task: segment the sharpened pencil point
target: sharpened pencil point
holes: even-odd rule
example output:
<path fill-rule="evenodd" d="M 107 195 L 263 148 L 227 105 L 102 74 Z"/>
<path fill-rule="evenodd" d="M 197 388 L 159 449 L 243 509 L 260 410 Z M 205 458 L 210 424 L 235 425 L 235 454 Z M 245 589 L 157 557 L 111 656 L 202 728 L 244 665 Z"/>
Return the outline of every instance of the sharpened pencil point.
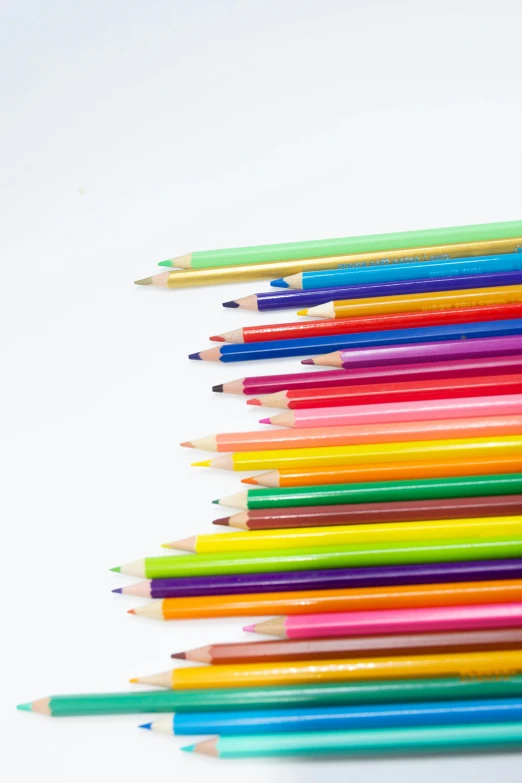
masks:
<path fill-rule="evenodd" d="M 296 314 L 300 316 L 305 316 L 308 314 L 308 310 L 306 309 L 301 309 L 303 310 L 298 310 Z"/>
<path fill-rule="evenodd" d="M 172 654 L 171 653 L 171 658 L 176 659 L 185 660 L 186 658 L 186 653 L 184 652 L 180 652 Z"/>
<path fill-rule="evenodd" d="M 196 745 L 192 745 L 188 746 L 184 746 L 179 749 L 184 752 L 193 753 L 195 749 Z"/>
<path fill-rule="evenodd" d="M 210 336 L 209 339 L 210 341 L 225 342 L 225 339 L 220 335 L 212 335 L 214 336 Z"/>
<path fill-rule="evenodd" d="M 223 517 L 212 521 L 212 524 L 222 526 L 228 526 L 228 517 Z"/>
<path fill-rule="evenodd" d="M 110 571 L 118 573 L 121 573 L 121 568 L 119 565 L 118 567 L 114 567 L 110 569 Z"/>
<path fill-rule="evenodd" d="M 200 353 L 199 352 L 195 353 L 189 354 L 188 358 L 191 360 L 201 360 Z"/>
<path fill-rule="evenodd" d="M 158 266 L 167 267 L 173 267 L 173 263 L 171 259 L 169 259 L 159 262 L 158 261 Z"/>
<path fill-rule="evenodd" d="M 252 405 L 261 406 L 261 401 L 256 398 L 251 399 L 247 400 L 247 405 Z"/>
<path fill-rule="evenodd" d="M 112 590 L 113 593 L 117 593 L 122 594 L 122 592 L 123 588 L 117 588 Z"/>
<path fill-rule="evenodd" d="M 248 632 L 254 633 L 255 631 L 255 626 L 256 625 L 252 624 L 242 628 L 243 631 Z"/>
<path fill-rule="evenodd" d="M 263 424 L 269 424 L 271 423 L 270 418 L 265 418 L 258 421 L 260 422 L 258 423 Z"/>
<path fill-rule="evenodd" d="M 289 287 L 288 283 L 282 278 L 274 280 L 270 282 L 271 287 L 287 288 Z"/>
<path fill-rule="evenodd" d="M 239 308 L 239 304 L 236 301 L 232 300 L 233 301 L 223 302 L 222 305 L 223 307 L 228 308 Z"/>
<path fill-rule="evenodd" d="M 138 725 L 138 728 L 143 729 L 151 730 L 152 726 L 152 722 L 149 723 Z"/>
<path fill-rule="evenodd" d="M 139 683 L 139 678 L 130 678 L 128 683 L 135 684 Z"/>
<path fill-rule="evenodd" d="M 211 502 L 214 504 L 218 504 L 219 506 L 219 501 L 220 503 L 219 499 L 214 500 Z"/>
<path fill-rule="evenodd" d="M 205 460 L 207 461 L 203 461 L 191 463 L 191 467 L 192 466 L 211 467 L 212 460 Z"/>
<path fill-rule="evenodd" d="M 241 483 L 252 485 L 258 485 L 258 483 L 255 477 L 249 477 L 241 480 Z"/>
<path fill-rule="evenodd" d="M 190 448 L 194 448 L 192 442 L 188 441 L 184 441 L 186 442 L 181 442 L 180 445 L 181 447 Z"/>
<path fill-rule="evenodd" d="M 152 277 L 148 277 L 146 278 L 134 281 L 134 284 L 142 286 L 146 286 L 154 284 L 153 283 L 153 279 Z"/>
<path fill-rule="evenodd" d="M 16 708 L 16 709 L 22 711 L 27 711 L 31 712 L 32 710 L 32 702 L 27 703 L 18 704 Z"/>
<path fill-rule="evenodd" d="M 127 613 L 134 615 L 136 614 L 135 610 L 134 609 L 130 609 L 126 611 L 128 612 Z"/>
<path fill-rule="evenodd" d="M 301 361 L 301 364 L 304 365 L 313 365 L 314 363 L 313 359 L 309 358 L 311 359 L 306 359 Z"/>
<path fill-rule="evenodd" d="M 215 392 L 223 392 L 223 384 L 219 384 L 212 387 L 212 391 Z"/>

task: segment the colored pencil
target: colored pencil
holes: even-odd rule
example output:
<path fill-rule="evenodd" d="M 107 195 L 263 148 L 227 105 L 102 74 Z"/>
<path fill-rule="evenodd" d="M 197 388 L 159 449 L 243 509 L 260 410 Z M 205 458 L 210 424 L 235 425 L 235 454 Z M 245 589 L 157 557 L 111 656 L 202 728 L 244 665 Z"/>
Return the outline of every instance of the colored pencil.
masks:
<path fill-rule="evenodd" d="M 426 479 L 410 479 L 382 482 L 368 482 L 347 484 L 268 489 L 251 489 L 220 499 L 217 504 L 250 511 L 257 509 L 275 509 L 346 504 L 355 504 L 371 502 L 375 504 L 397 501 L 422 501 L 449 498 L 473 498 L 522 493 L 522 474 L 513 473 Z"/>
<path fill-rule="evenodd" d="M 180 668 L 154 675 L 132 678 L 131 682 L 179 690 L 250 686 L 361 681 L 384 679 L 407 679 L 411 677 L 470 676 L 512 675 L 522 673 L 522 649 L 514 650 L 423 655 L 383 658 L 339 659 L 312 662 L 294 662 L 290 664 L 266 662 L 255 664 L 249 664 Z M 433 610 L 403 610 L 409 612 Z M 518 608 L 518 604 L 505 605 Z"/>
<path fill-rule="evenodd" d="M 244 530 L 255 530 L 344 525 L 357 525 L 374 523 L 395 522 L 435 519 L 460 519 L 470 517 L 513 515 L 522 514 L 522 495 L 510 495 L 488 496 L 486 502 L 483 496 L 469 497 L 442 498 L 422 500 L 411 500 L 346 504 L 256 508 L 215 520 L 212 524 Z"/>
<path fill-rule="evenodd" d="M 161 599 L 191 596 L 230 595 L 263 592 L 275 593 L 294 590 L 316 590 L 440 583 L 444 582 L 515 579 L 522 579 L 522 559 L 442 563 L 373 568 L 359 568 L 311 571 L 297 571 L 221 576 L 146 580 L 112 591 L 117 593 L 143 598 Z"/>
<path fill-rule="evenodd" d="M 133 609 L 129 613 L 146 618 L 165 621 L 223 617 L 269 616 L 274 614 L 297 615 L 324 613 L 337 613 L 392 609 L 496 604 L 522 602 L 522 580 L 500 580 L 493 581 L 445 583 L 434 585 L 344 589 L 316 591 L 299 591 L 275 593 L 257 593 L 228 596 L 181 597 L 156 600 Z"/>
<path fill-rule="evenodd" d="M 519 628 L 522 617 L 522 603 L 509 603 L 499 604 L 435 606 L 430 607 L 301 615 L 274 618 L 251 626 L 247 626 L 244 630 L 282 638 L 299 639 L 314 639 L 322 637 L 350 636 L 364 634 L 380 634 L 479 629 L 505 628 L 512 627 Z M 522 650 L 518 649 L 519 663 L 522 665 Z"/>
<path fill-rule="evenodd" d="M 519 397 L 522 390 L 522 373 L 517 374 L 417 381 L 413 380 L 391 383 L 339 386 L 301 390 L 281 391 L 251 399 L 246 404 L 295 410 L 308 408 L 319 409 L 327 407 L 338 407 L 381 404 L 410 401 L 456 399 L 462 397 L 485 397 L 503 395 Z"/>
<path fill-rule="evenodd" d="M 310 316 L 316 318 L 339 319 L 350 319 L 354 317 L 415 312 L 430 313 L 434 311 L 442 311 L 449 308 L 453 309 L 489 307 L 501 305 L 511 302 L 520 302 L 522 295 L 522 285 L 512 285 L 510 286 L 499 286 L 493 289 L 474 286 L 466 290 L 455 289 L 440 293 L 427 292 L 393 297 L 385 296 L 378 296 L 366 299 L 337 299 L 321 305 L 299 311 L 298 315 Z"/>
<path fill-rule="evenodd" d="M 471 700 L 463 702 L 455 702 L 450 705 L 436 702 L 418 704 L 413 708 L 411 704 L 381 705 L 370 708 L 366 707 L 322 708 L 309 709 L 263 710 L 179 714 L 145 724 L 139 727 L 169 736 L 180 735 L 218 734 L 222 736 L 238 736 L 296 732 L 337 731 L 425 726 L 441 726 L 467 724 L 522 722 L 522 699 L 513 698 L 500 700 Z"/>
<path fill-rule="evenodd" d="M 522 398 L 518 395 L 499 395 L 485 397 L 475 396 L 459 398 L 442 398 L 431 400 L 407 401 L 395 403 L 376 403 L 372 404 L 304 409 L 291 409 L 259 422 L 298 429 L 335 428 L 353 425 L 363 425 L 374 426 L 380 423 L 439 420 L 480 416 L 508 416 L 522 413 Z M 225 450 L 224 436 L 217 435 L 203 441 L 208 444 L 205 449 L 218 451 Z M 191 442 L 194 448 L 200 448 L 198 440 Z"/>
<path fill-rule="evenodd" d="M 211 341 L 224 342 L 230 344 L 253 344 L 269 341 L 296 339 L 321 338 L 339 335 L 348 335 L 366 332 L 446 325 L 474 322 L 484 322 L 520 318 L 522 314 L 522 300 L 512 303 L 450 308 L 426 311 L 390 313 L 318 320 L 265 325 L 248 326 L 209 337 Z M 522 293 L 517 295 L 522 299 Z"/>
<path fill-rule="evenodd" d="M 372 283 L 364 285 L 335 286 L 326 288 L 301 290 L 273 288 L 269 291 L 224 302 L 223 308 L 238 308 L 262 312 L 283 309 L 297 309 L 324 304 L 337 300 L 352 299 L 362 299 L 367 297 L 388 296 L 401 296 L 427 292 L 468 289 L 473 288 L 491 288 L 499 286 L 518 285 L 522 284 L 522 272 L 512 272 L 457 276 L 449 278 L 423 278 L 418 280 L 394 281 L 387 283 Z"/>
<path fill-rule="evenodd" d="M 215 576 L 229 574 L 261 573 L 283 571 L 302 571 L 314 569 L 328 569 L 373 566 L 400 565 L 460 561 L 520 558 L 522 554 L 522 538 L 510 537 L 487 540 L 474 538 L 439 540 L 432 542 L 383 543 L 371 545 L 353 545 L 348 548 L 338 547 L 323 547 L 317 550 L 305 549 L 286 549 L 263 552 L 208 555 L 180 555 L 144 558 L 116 567 L 111 570 L 141 578 L 154 579 L 195 576 Z"/>
<path fill-rule="evenodd" d="M 473 322 L 440 326 L 386 330 L 375 332 L 365 332 L 349 335 L 336 335 L 328 337 L 275 340 L 247 345 L 241 344 L 227 344 L 189 355 L 188 359 L 224 363 L 251 360 L 273 359 L 312 354 L 321 354 L 338 350 L 347 351 L 351 349 L 369 349 L 390 346 L 411 348 L 418 344 L 441 341 L 446 345 L 452 341 L 465 341 L 483 338 L 522 336 L 522 318 L 487 322 Z"/>
<path fill-rule="evenodd" d="M 497 272 L 513 270 L 518 267 L 499 261 L 504 254 L 515 254 L 522 245 L 522 235 L 512 238 L 495 239 L 484 241 L 453 243 L 445 245 L 433 245 L 418 247 L 412 252 L 412 248 L 403 248 L 395 250 L 345 254 L 318 258 L 307 258 L 250 264 L 242 264 L 203 269 L 193 269 L 170 271 L 161 274 L 135 281 L 138 285 L 178 288 L 194 287 L 252 280 L 269 279 L 276 275 L 289 275 L 307 270 L 350 268 L 356 273 L 359 267 L 377 267 L 377 271 L 390 264 L 425 266 L 426 261 L 445 259 L 461 260 L 466 258 L 480 261 L 472 273 L 486 273 L 483 262 L 486 257 L 491 262 L 496 258 L 498 268 L 489 271 Z M 471 274 L 467 269 L 460 272 L 455 270 L 454 274 Z"/>
<path fill-rule="evenodd" d="M 386 463 L 374 465 L 337 466 L 321 468 L 284 469 L 271 471 L 242 479 L 242 483 L 269 488 L 287 488 L 339 483 L 385 481 L 409 479 L 451 477 L 494 474 L 496 470 L 503 473 L 522 472 L 522 458 L 514 457 L 506 457 L 492 458 L 485 457 L 462 460 L 452 460 L 416 461 L 412 463 Z"/>
<path fill-rule="evenodd" d="M 340 637 L 306 640 L 283 639 L 263 641 L 217 644 L 209 645 L 178 653 L 172 654 L 171 658 L 216 665 L 244 663 L 255 663 L 265 661 L 289 661 L 340 658 L 357 658 L 361 656 L 386 657 L 390 655 L 411 654 L 420 654 L 427 652 L 458 652 L 509 649 L 522 649 L 522 628 L 509 628 L 478 631 L 451 631 L 435 633 L 401 634 L 373 636 Z"/>
<path fill-rule="evenodd" d="M 453 277 L 459 275 L 472 275 L 481 273 L 519 271 L 522 267 L 522 260 L 516 252 L 499 256 L 486 256 L 479 258 L 460 258 L 427 260 L 422 263 L 401 263 L 361 268 L 339 267 L 326 269 L 318 266 L 313 270 L 304 269 L 270 282 L 272 286 L 284 288 L 303 289 L 313 289 L 352 284 L 361 284 L 397 280 L 408 280 L 435 277 Z"/>
<path fill-rule="evenodd" d="M 406 702 L 413 703 L 434 700 L 449 702 L 455 700 L 473 698 L 504 698 L 522 696 L 522 676 L 511 675 L 503 678 L 493 676 L 479 679 L 464 679 L 460 677 L 429 679 L 414 679 L 287 686 L 276 686 L 178 691 L 168 690 L 134 691 L 119 693 L 108 693 L 55 695 L 18 705 L 20 710 L 58 717 L 144 713 L 181 712 L 185 713 L 220 710 L 250 710 L 254 708 L 267 708 L 271 709 L 292 707 L 303 708 L 319 706 L 339 706 Z"/>
<path fill-rule="evenodd" d="M 317 466 L 324 465 L 328 466 L 358 463 L 407 462 L 417 459 L 436 460 L 445 457 L 456 459 L 483 455 L 494 456 L 522 456 L 522 435 L 509 435 L 494 437 L 405 441 L 393 443 L 333 446 L 228 453 L 210 460 L 192 463 L 195 466 L 210 467 L 224 470 L 245 471 Z"/>
<path fill-rule="evenodd" d="M 296 547 L 301 549 L 359 544 L 374 542 L 388 542 L 447 539 L 471 537 L 474 531 L 477 537 L 486 538 L 522 535 L 522 515 L 494 517 L 490 516 L 477 518 L 429 520 L 357 525 L 325 526 L 306 528 L 247 531 L 218 535 L 214 534 L 193 536 L 162 545 L 167 548 L 200 554 L 258 551 Z"/>
<path fill-rule="evenodd" d="M 206 269 L 225 266 L 266 263 L 307 258 L 322 258 L 343 253 L 363 253 L 417 247 L 428 244 L 445 245 L 449 243 L 480 242 L 509 238 L 522 234 L 522 220 L 511 221 L 387 233 L 337 238 L 229 248 L 215 250 L 197 251 L 161 262 L 160 265 L 194 269 Z"/>
<path fill-rule="evenodd" d="M 188 752 L 226 759 L 246 758 L 312 756 L 324 757 L 344 755 L 372 757 L 376 755 L 434 753 L 452 753 L 456 751 L 521 749 L 522 745 L 522 721 L 509 723 L 461 724 L 457 726 L 425 726 L 344 731 L 326 731 L 266 734 L 247 736 L 223 736 L 207 739 L 181 749 Z"/>
<path fill-rule="evenodd" d="M 380 365 L 389 365 L 407 363 L 440 362 L 446 360 L 481 358 L 496 356 L 505 356 L 519 354 L 522 343 L 520 334 L 497 337 L 487 337 L 476 339 L 458 341 L 454 340 L 443 340 L 436 342 L 427 342 L 419 344 L 384 346 L 366 349 L 344 349 L 325 355 L 302 361 L 302 364 L 352 369 L 357 367 L 376 368 Z"/>
<path fill-rule="evenodd" d="M 213 386 L 212 391 L 243 395 L 267 394 L 285 390 L 333 387 L 338 386 L 413 380 L 430 380 L 437 379 L 520 373 L 522 369 L 522 353 L 511 355 L 495 355 L 492 351 L 490 356 L 452 360 L 447 358 L 441 361 L 381 366 L 313 371 L 298 373 L 246 377 L 230 382 Z M 519 349 L 522 352 L 522 342 Z"/>
<path fill-rule="evenodd" d="M 402 421 L 378 424 L 323 427 L 304 429 L 276 429 L 262 432 L 226 433 L 185 442 L 180 445 L 215 452 L 230 452 L 272 450 L 282 448 L 308 448 L 312 447 L 408 441 L 419 439 L 423 440 L 484 437 L 488 436 L 495 437 L 522 433 L 522 395 L 510 395 L 516 403 L 512 406 L 520 408 L 520 413 L 512 415 L 490 415 L 460 418 L 434 419 L 426 421 Z M 339 409 L 330 407 L 331 412 Z"/>

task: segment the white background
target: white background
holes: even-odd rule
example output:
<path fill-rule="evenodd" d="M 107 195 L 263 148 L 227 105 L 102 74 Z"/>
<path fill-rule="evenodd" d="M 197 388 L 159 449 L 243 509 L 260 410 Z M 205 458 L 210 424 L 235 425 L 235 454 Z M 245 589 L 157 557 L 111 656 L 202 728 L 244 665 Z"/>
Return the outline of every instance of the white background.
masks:
<path fill-rule="evenodd" d="M 331 782 L 407 781 L 520 781 L 520 756 L 313 762 L 221 762 L 179 754 L 180 742 L 136 730 L 141 716 L 52 720 L 14 711 L 15 703 L 54 693 L 126 690 L 128 676 L 166 670 L 171 652 L 211 641 L 242 639 L 241 621 L 159 624 L 125 614 L 136 602 L 109 593 L 126 580 L 108 572 L 108 567 L 145 555 L 159 554 L 161 541 L 210 530 L 211 499 L 238 490 L 238 477 L 188 467 L 193 454 L 178 448 L 178 441 L 211 433 L 254 428 L 259 414 L 240 399 L 211 394 L 210 385 L 245 375 L 299 369 L 298 361 L 229 366 L 187 362 L 187 353 L 208 347 L 207 335 L 258 321 L 256 314 L 221 309 L 221 301 L 266 288 L 257 284 L 175 292 L 136 288 L 132 280 L 155 272 L 157 261 L 190 250 L 521 218 L 521 4 L 517 0 L 416 2 L 287 0 L 203 2 L 199 0 L 5 0 L 1 4 L 1 143 L 2 491 L 2 755 L 3 779 L 65 781 L 190 779 L 310 782 L 327 775 Z"/>

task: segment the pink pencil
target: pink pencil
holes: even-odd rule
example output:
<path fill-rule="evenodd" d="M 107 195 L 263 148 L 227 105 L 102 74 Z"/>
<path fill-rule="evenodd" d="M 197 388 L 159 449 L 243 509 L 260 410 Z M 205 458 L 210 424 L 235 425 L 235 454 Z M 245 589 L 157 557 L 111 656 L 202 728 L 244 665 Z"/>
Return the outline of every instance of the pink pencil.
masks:
<path fill-rule="evenodd" d="M 351 425 L 359 426 L 394 422 L 439 420 L 458 418 L 517 415 L 522 414 L 522 395 L 509 394 L 490 397 L 469 397 L 454 399 L 442 399 L 370 404 L 347 406 L 289 410 L 269 418 L 260 420 L 260 423 L 302 429 L 326 427 L 341 427 Z"/>
<path fill-rule="evenodd" d="M 522 603 L 503 603 L 499 604 L 462 605 L 390 610 L 359 611 L 300 615 L 277 618 L 246 627 L 242 630 L 289 639 L 306 639 L 363 635 L 487 629 L 499 628 L 522 627 Z"/>

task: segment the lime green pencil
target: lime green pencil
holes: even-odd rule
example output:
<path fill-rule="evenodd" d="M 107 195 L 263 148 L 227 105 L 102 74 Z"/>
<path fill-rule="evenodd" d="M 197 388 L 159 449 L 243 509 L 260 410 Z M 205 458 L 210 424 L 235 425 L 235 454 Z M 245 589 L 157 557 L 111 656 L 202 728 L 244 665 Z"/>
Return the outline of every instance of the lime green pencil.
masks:
<path fill-rule="evenodd" d="M 255 264 L 311 258 L 320 258 L 339 255 L 392 250 L 404 248 L 415 248 L 427 245 L 442 245 L 516 237 L 522 234 L 522 220 L 513 221 L 377 234 L 338 238 L 220 249 L 214 250 L 197 251 L 161 262 L 159 266 L 178 267 L 188 269 L 209 269 L 218 267 Z"/>

